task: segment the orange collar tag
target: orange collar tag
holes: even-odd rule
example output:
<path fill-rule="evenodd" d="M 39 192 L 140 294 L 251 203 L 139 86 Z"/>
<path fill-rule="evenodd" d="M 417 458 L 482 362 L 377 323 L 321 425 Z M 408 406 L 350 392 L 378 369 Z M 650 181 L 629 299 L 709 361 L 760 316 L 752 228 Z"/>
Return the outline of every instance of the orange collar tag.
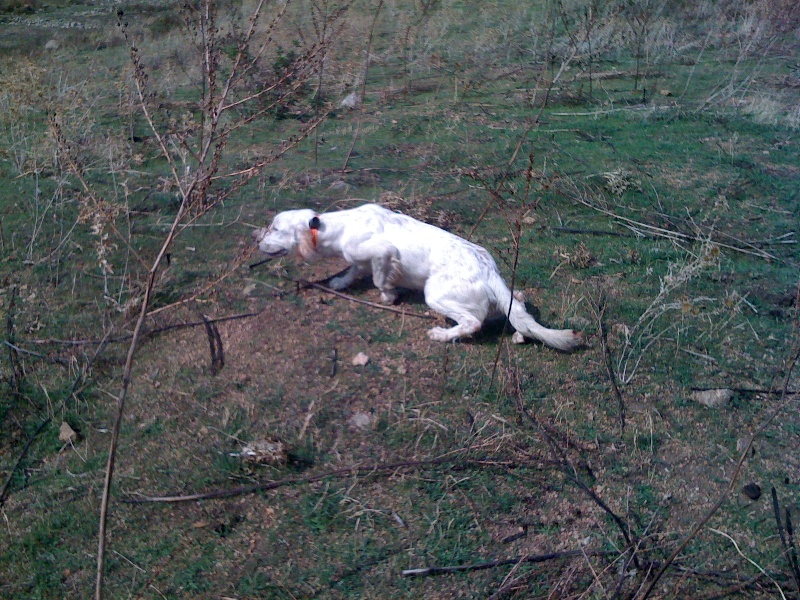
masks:
<path fill-rule="evenodd" d="M 313 228 L 310 229 L 312 242 L 312 246 L 316 251 L 317 246 L 317 242 L 318 230 L 319 229 Z"/>

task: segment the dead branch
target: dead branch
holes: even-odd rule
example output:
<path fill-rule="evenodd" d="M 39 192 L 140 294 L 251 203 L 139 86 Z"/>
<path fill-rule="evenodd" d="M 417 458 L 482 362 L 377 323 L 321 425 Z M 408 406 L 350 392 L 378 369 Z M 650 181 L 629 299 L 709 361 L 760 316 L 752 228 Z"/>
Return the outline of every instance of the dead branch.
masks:
<path fill-rule="evenodd" d="M 552 227 L 551 229 L 558 232 L 582 235 L 604 236 L 621 237 L 634 238 L 634 235 L 621 232 L 589 229 L 562 227 Z"/>
<path fill-rule="evenodd" d="M 798 391 L 789 391 L 761 388 L 750 388 L 730 387 L 722 385 L 723 386 L 705 387 L 690 387 L 689 391 L 709 391 L 723 387 L 737 393 L 746 394 L 784 395 L 795 395 L 800 394 Z"/>
<path fill-rule="evenodd" d="M 772 485 L 771 489 L 772 505 L 780 540 L 799 593 L 800 591 L 800 569 L 798 569 L 797 551 L 794 542 L 793 531 L 789 508 L 785 507 L 786 525 L 785 531 L 782 524 L 779 505 L 776 488 Z"/>
<path fill-rule="evenodd" d="M 327 479 L 336 479 L 357 476 L 366 476 L 378 473 L 390 473 L 401 470 L 432 466 L 444 464 L 479 465 L 487 464 L 496 465 L 496 461 L 492 461 L 488 458 L 480 459 L 462 459 L 449 456 L 445 456 L 426 460 L 404 461 L 383 465 L 354 466 L 330 471 L 318 474 L 232 488 L 211 492 L 180 496 L 164 496 L 158 497 L 146 496 L 124 499 L 123 502 L 130 504 L 157 503 L 176 503 L 227 498 L 272 490 L 282 487 L 293 485 L 313 483 Z"/>
<path fill-rule="evenodd" d="M 751 578 L 734 585 L 725 588 L 719 591 L 704 595 L 697 596 L 695 600 L 719 600 L 726 597 L 741 593 L 745 590 L 752 590 L 755 585 L 766 576 L 762 573 L 759 573 Z"/>
<path fill-rule="evenodd" d="M 132 339 L 132 333 L 112 338 L 106 337 L 102 339 L 70 340 L 49 339 L 39 340 L 29 340 L 28 343 L 44 345 L 49 344 L 56 344 L 64 346 L 80 346 L 97 345 L 95 356 L 107 344 L 126 342 Z M 141 332 L 143 338 L 152 338 L 162 333 L 175 330 L 205 326 L 205 322 L 201 320 L 182 323 L 176 323 Z M 241 313 L 220 317 L 207 319 L 210 324 L 214 324 L 258 316 L 264 313 L 264 309 L 253 312 Z M 66 360 L 36 354 L 53 362 L 68 364 Z"/>
<path fill-rule="evenodd" d="M 581 480 L 573 463 L 562 449 L 558 446 L 545 427 L 524 407 L 521 390 L 519 387 L 515 395 L 518 409 L 525 419 L 534 425 L 549 446 L 558 463 L 561 471 L 565 477 L 594 501 L 613 521 L 620 531 L 627 545 L 625 552 L 630 551 L 632 561 L 637 569 L 641 568 L 637 554 L 639 543 L 623 520 L 604 502 L 594 490 Z"/>
<path fill-rule="evenodd" d="M 511 278 L 510 282 L 511 298 L 505 316 L 505 321 L 503 327 L 503 335 L 507 330 L 514 301 L 514 295 L 520 251 L 520 242 L 522 235 L 522 215 L 518 215 L 513 221 L 509 217 L 508 222 L 513 242 L 513 262 L 511 266 Z M 526 214 L 537 207 L 539 200 L 534 200 L 532 204 L 528 204 L 534 179 L 534 156 L 531 152 L 528 157 L 528 164 L 525 174 L 525 183 L 524 192 L 522 196 L 521 209 Z M 502 341 L 498 345 L 491 374 L 489 388 L 493 386 L 501 352 L 504 345 Z M 496 199 L 500 199 L 498 186 L 494 193 Z M 503 175 L 507 178 L 512 163 L 509 163 L 509 167 Z"/>
<path fill-rule="evenodd" d="M 624 433 L 626 421 L 626 411 L 625 402 L 619 385 L 617 376 L 613 366 L 613 361 L 610 348 L 608 344 L 608 333 L 604 317 L 607 306 L 607 299 L 605 295 L 605 291 L 598 287 L 597 292 L 597 297 L 590 297 L 590 304 L 596 318 L 606 371 L 610 383 L 618 403 L 619 412 L 620 432 Z"/>
<path fill-rule="evenodd" d="M 319 283 L 300 279 L 296 282 L 303 287 L 311 287 L 353 302 L 402 315 L 426 319 L 434 320 L 438 317 L 429 314 L 425 314 L 407 311 L 390 306 L 376 303 L 357 298 L 332 289 Z"/>
<path fill-rule="evenodd" d="M 197 327 L 202 325 L 205 326 L 205 320 L 197 321 L 173 324 L 154 329 L 145 333 L 149 338 L 158 334 L 174 330 Z M 207 318 L 208 323 L 213 324 L 258 316 L 262 314 L 263 310 L 254 312 L 240 313 L 223 317 L 213 318 Z"/>
<path fill-rule="evenodd" d="M 95 600 L 103 600 L 103 591 L 107 518 L 111 488 L 121 427 L 127 395 L 132 380 L 133 360 L 143 328 L 152 295 L 155 290 L 157 270 L 177 234 L 179 225 L 188 209 L 193 190 L 199 181 L 196 174 L 185 193 L 170 230 L 150 268 L 139 315 L 136 322 L 130 343 L 124 367 L 120 394 L 117 398 L 117 411 L 112 431 L 101 499 L 98 538 L 97 567 Z"/>
<path fill-rule="evenodd" d="M 218 328 L 215 323 L 212 323 L 206 315 L 201 314 L 202 321 L 204 325 L 208 339 L 210 348 L 211 364 L 210 371 L 212 375 L 216 375 L 221 370 L 224 365 L 224 352 L 221 337 Z"/>
<path fill-rule="evenodd" d="M 359 111 L 356 127 L 351 145 L 347 154 L 341 170 L 346 171 L 356 143 L 359 136 L 362 122 L 364 104 L 369 66 L 375 28 L 384 0 L 379 0 L 373 18 L 367 43 L 365 62 L 361 85 L 361 100 L 358 105 Z"/>
<path fill-rule="evenodd" d="M 12 367 L 12 388 L 17 389 L 19 377 L 21 370 L 18 364 L 17 354 L 25 354 L 43 360 L 47 362 L 64 366 L 69 366 L 69 361 L 57 357 L 53 357 L 22 348 L 8 340 L 0 340 L 0 342 L 7 346 L 10 350 Z"/>
<path fill-rule="evenodd" d="M 236 259 L 231 267 L 225 271 L 218 277 L 210 283 L 197 292 L 188 297 L 175 302 L 149 311 L 147 316 L 153 316 L 165 311 L 190 302 L 201 296 L 217 286 L 239 269 L 239 267 L 251 257 L 256 249 L 249 247 L 242 252 Z"/>
<path fill-rule="evenodd" d="M 32 435 L 28 439 L 17 459 L 14 465 L 10 470 L 8 476 L 1 492 L 0 493 L 0 508 L 4 505 L 9 493 L 10 485 L 14 476 L 22 461 L 26 455 L 32 443 L 50 422 L 51 418 L 47 417 L 38 427 Z"/>
<path fill-rule="evenodd" d="M 513 558 L 497 560 L 474 564 L 424 568 L 403 570 L 401 574 L 405 577 L 415 577 L 448 574 L 469 571 L 475 571 L 488 569 L 515 564 L 530 563 L 538 563 L 561 559 L 588 556 L 606 555 L 610 552 L 602 551 L 595 551 L 572 550 L 539 555 L 531 555 Z"/>
<path fill-rule="evenodd" d="M 599 206 L 583 197 L 580 193 L 562 190 L 563 194 L 575 201 L 589 208 L 614 219 L 638 234 L 664 238 L 676 241 L 709 243 L 709 241 L 722 248 L 748 255 L 777 261 L 778 257 L 742 240 L 735 239 L 744 246 L 740 246 L 723 242 L 713 237 L 710 230 L 707 235 L 692 235 L 669 229 L 666 229 L 631 219 Z"/>

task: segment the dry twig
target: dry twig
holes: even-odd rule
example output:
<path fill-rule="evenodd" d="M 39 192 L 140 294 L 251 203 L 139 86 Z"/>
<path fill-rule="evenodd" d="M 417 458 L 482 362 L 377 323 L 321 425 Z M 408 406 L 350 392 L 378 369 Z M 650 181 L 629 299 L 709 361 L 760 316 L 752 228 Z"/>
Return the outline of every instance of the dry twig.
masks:
<path fill-rule="evenodd" d="M 353 302 L 402 315 L 426 319 L 434 320 L 438 318 L 432 315 L 406 311 L 392 306 L 376 303 L 358 298 L 332 289 L 319 283 L 301 279 L 296 282 L 303 287 L 311 287 L 347 300 Z"/>
<path fill-rule="evenodd" d="M 532 555 L 465 565 L 461 565 L 437 567 L 431 567 L 415 569 L 409 569 L 402 571 L 402 575 L 406 577 L 415 577 L 448 574 L 469 571 L 476 571 L 524 563 L 538 563 L 561 559 L 587 556 L 605 555 L 609 552 L 595 551 L 571 550 L 567 551 L 538 555 Z"/>
<path fill-rule="evenodd" d="M 375 10 L 367 42 L 365 62 L 362 81 L 360 101 L 358 105 L 359 111 L 356 127 L 351 145 L 347 154 L 341 170 L 343 172 L 347 171 L 349 161 L 352 155 L 355 145 L 360 134 L 367 81 L 367 77 L 370 64 L 370 58 L 372 47 L 375 28 L 384 0 L 379 0 L 378 4 Z"/>
<path fill-rule="evenodd" d="M 306 484 L 329 479 L 337 479 L 358 476 L 367 476 L 378 473 L 392 473 L 401 470 L 445 464 L 479 465 L 486 464 L 496 465 L 489 458 L 479 459 L 466 459 L 455 457 L 449 455 L 426 460 L 402 461 L 384 465 L 377 464 L 364 466 L 356 466 L 333 470 L 318 474 L 232 488 L 210 492 L 179 496 L 142 496 L 134 498 L 129 498 L 123 501 L 130 504 L 157 503 L 177 503 L 227 498 L 267 491 L 291 485 Z"/>
<path fill-rule="evenodd" d="M 708 243 L 712 242 L 717 246 L 740 253 L 770 260 L 779 260 L 776 256 L 765 251 L 743 240 L 735 239 L 740 245 L 730 244 L 711 237 L 711 231 L 704 235 L 702 234 L 692 235 L 660 227 L 625 217 L 595 204 L 587 199 L 576 190 L 562 190 L 563 193 L 575 201 L 602 214 L 606 215 L 618 221 L 638 234 L 665 238 L 675 241 Z"/>
<path fill-rule="evenodd" d="M 0 508 L 4 505 L 9 493 L 11 483 L 16 472 L 27 453 L 32 443 L 51 421 L 51 417 L 47 417 L 37 428 L 34 432 L 28 439 L 25 445 L 19 455 L 14 465 L 10 470 L 8 476 L 0 494 Z"/>
<path fill-rule="evenodd" d="M 597 297 L 592 297 L 590 304 L 595 315 L 599 332 L 604 361 L 608 378 L 618 402 L 619 414 L 620 432 L 624 433 L 626 421 L 626 409 L 624 400 L 613 365 L 613 361 L 610 348 L 608 344 L 608 333 L 604 317 L 607 306 L 607 299 L 605 296 L 605 290 L 597 289 Z"/>
<path fill-rule="evenodd" d="M 202 33 L 203 46 L 201 54 L 203 79 L 201 122 L 196 139 L 196 148 L 190 150 L 187 137 L 177 140 L 185 154 L 177 156 L 171 151 L 167 134 L 161 131 L 150 105 L 152 95 L 148 87 L 148 75 L 137 47 L 128 36 L 126 27 L 122 27 L 128 46 L 133 67 L 133 81 L 142 114 L 155 138 L 162 157 L 167 161 L 174 185 L 179 192 L 180 204 L 161 246 L 148 270 L 139 312 L 131 338 L 123 371 L 122 381 L 109 448 L 101 499 L 99 521 L 95 599 L 102 600 L 103 590 L 108 508 L 122 421 L 127 397 L 132 381 L 133 361 L 140 339 L 144 333 L 144 325 L 156 286 L 158 270 L 178 234 L 184 229 L 187 222 L 193 222 L 239 189 L 247 182 L 294 147 L 318 126 L 322 119 L 313 120 L 272 152 L 248 168 L 219 176 L 222 155 L 234 130 L 265 114 L 270 109 L 261 107 L 228 123 L 225 116 L 251 100 L 256 100 L 294 77 L 296 81 L 271 106 L 300 88 L 303 81 L 303 65 L 308 66 L 320 48 L 312 47 L 304 56 L 304 62 L 296 69 L 287 69 L 279 81 L 256 92 L 246 92 L 243 97 L 236 98 L 234 89 L 244 74 L 254 68 L 272 36 L 267 36 L 264 46 L 253 56 L 251 47 L 265 0 L 259 0 L 252 10 L 249 22 L 228 70 L 220 67 L 220 55 L 223 51 L 216 19 L 216 6 L 209 1 L 187 6 Z M 216 196 L 210 195 L 210 188 L 217 181 L 227 177 L 234 182 Z M 61 149 L 69 155 L 69 146 L 62 139 Z M 80 166 L 73 161 L 73 171 L 81 172 Z M 190 154 L 192 163 L 186 162 Z"/>
<path fill-rule="evenodd" d="M 626 543 L 626 550 L 631 552 L 631 560 L 637 569 L 641 568 L 637 554 L 640 543 L 632 534 L 629 527 L 599 496 L 594 490 L 581 480 L 574 465 L 567 455 L 557 444 L 545 427 L 525 407 L 522 401 L 521 389 L 517 380 L 517 391 L 515 398 L 519 412 L 532 424 L 533 424 L 548 444 L 559 465 L 561 471 L 565 477 L 594 501 L 616 524 Z"/>
<path fill-rule="evenodd" d="M 206 332 L 210 348 L 211 365 L 210 367 L 212 375 L 216 375 L 224 365 L 224 351 L 222 342 L 218 327 L 204 314 L 201 314 L 202 319 Z"/>
<path fill-rule="evenodd" d="M 800 593 L 800 569 L 798 566 L 798 561 L 797 550 L 794 541 L 793 528 L 789 508 L 785 507 L 786 526 L 785 531 L 782 522 L 776 488 L 772 485 L 771 494 L 774 514 L 779 535 L 784 552 L 789 564 L 798 592 Z"/>

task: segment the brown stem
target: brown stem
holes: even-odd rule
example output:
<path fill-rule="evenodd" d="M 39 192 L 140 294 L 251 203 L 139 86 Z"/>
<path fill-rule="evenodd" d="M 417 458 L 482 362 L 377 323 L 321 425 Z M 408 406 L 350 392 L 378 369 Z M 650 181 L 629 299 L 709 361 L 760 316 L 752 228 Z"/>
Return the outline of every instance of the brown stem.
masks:
<path fill-rule="evenodd" d="M 17 460 L 9 473 L 0 495 L 0 508 L 5 504 L 13 477 L 20 464 L 26 455 L 31 445 L 36 438 L 50 422 L 52 418 L 48 417 L 41 423 L 35 431 L 28 439 Z"/>
<path fill-rule="evenodd" d="M 359 110 L 357 124 L 351 145 L 341 170 L 346 171 L 350 159 L 360 132 L 363 113 L 363 109 L 365 98 L 368 71 L 370 63 L 370 55 L 372 47 L 375 26 L 381 9 L 383 4 L 384 0 L 380 0 L 374 14 L 367 45 L 365 64 L 361 89 L 361 98 L 359 104 Z"/>
<path fill-rule="evenodd" d="M 406 577 L 414 577 L 447 574 L 469 571 L 473 571 L 482 570 L 515 564 L 526 563 L 537 563 L 566 558 L 590 556 L 605 555 L 609 553 L 600 551 L 596 552 L 579 550 L 566 551 L 540 555 L 533 555 L 485 562 L 466 565 L 461 565 L 438 567 L 432 567 L 416 569 L 408 569 L 403 571 L 402 575 Z"/>
<path fill-rule="evenodd" d="M 331 478 L 339 478 L 355 476 L 365 476 L 374 473 L 383 473 L 406 469 L 430 466 L 446 463 L 479 464 L 485 463 L 488 459 L 482 459 L 467 460 L 445 456 L 427 460 L 405 461 L 382 465 L 357 466 L 338 469 L 319 474 L 281 480 L 197 494 L 178 496 L 165 496 L 159 497 L 145 496 L 127 499 L 123 501 L 130 504 L 157 503 L 177 503 L 206 500 L 227 498 L 271 490 L 290 485 L 307 484 Z"/>
<path fill-rule="evenodd" d="M 163 259 L 177 234 L 178 227 L 185 213 L 194 185 L 190 185 L 170 230 L 150 270 L 140 311 L 129 347 L 123 372 L 122 384 L 120 394 L 117 400 L 117 413 L 112 432 L 102 492 L 99 520 L 96 582 L 95 593 L 95 600 L 102 600 L 103 596 L 104 569 L 108 508 L 110 497 L 110 491 L 119 440 L 119 435 L 128 391 L 130 387 L 133 368 L 133 360 L 146 317 L 151 297 L 154 290 L 157 271 Z"/>
<path fill-rule="evenodd" d="M 608 333 L 604 317 L 607 306 L 607 301 L 604 290 L 598 289 L 596 298 L 592 298 L 591 305 L 596 317 L 599 334 L 606 372 L 614 394 L 617 399 L 619 412 L 620 434 L 624 433 L 626 421 L 626 408 L 621 389 L 619 386 L 617 376 L 613 366 L 613 360 L 608 342 Z"/>
<path fill-rule="evenodd" d="M 296 282 L 305 287 L 311 287 L 353 302 L 402 315 L 426 319 L 437 319 L 432 315 L 406 311 L 395 307 L 376 303 L 360 299 L 332 289 L 319 283 L 307 281 L 302 279 Z"/>

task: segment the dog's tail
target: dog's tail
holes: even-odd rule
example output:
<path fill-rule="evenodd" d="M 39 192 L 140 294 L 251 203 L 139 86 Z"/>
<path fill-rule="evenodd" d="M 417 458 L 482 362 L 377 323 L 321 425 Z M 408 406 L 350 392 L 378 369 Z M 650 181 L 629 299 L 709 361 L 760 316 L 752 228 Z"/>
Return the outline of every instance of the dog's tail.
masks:
<path fill-rule="evenodd" d="M 515 292 L 513 296 L 498 273 L 493 286 L 497 303 L 498 310 L 504 314 L 508 314 L 510 323 L 517 331 L 512 340 L 517 343 L 522 343 L 522 337 L 537 339 L 549 346 L 565 352 L 569 352 L 582 344 L 583 340 L 581 333 L 568 329 L 558 330 L 545 327 L 540 324 L 527 312 L 521 292 Z M 509 303 L 511 303 L 511 308 L 509 314 Z"/>

